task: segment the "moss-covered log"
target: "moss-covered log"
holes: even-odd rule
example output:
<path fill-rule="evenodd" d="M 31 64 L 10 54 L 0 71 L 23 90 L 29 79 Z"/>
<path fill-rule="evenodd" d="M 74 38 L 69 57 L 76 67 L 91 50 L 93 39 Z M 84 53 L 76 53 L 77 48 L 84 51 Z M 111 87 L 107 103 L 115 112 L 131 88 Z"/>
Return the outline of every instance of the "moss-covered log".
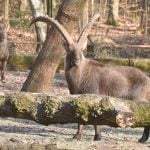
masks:
<path fill-rule="evenodd" d="M 19 143 L 15 144 L 17 143 L 13 144 L 9 143 L 3 143 L 5 144 L 0 144 L 0 149 L 3 150 L 61 150 L 59 147 L 58 149 L 56 144 L 44 144 L 46 145 L 42 144 L 44 145 L 40 144 L 28 144 L 30 143 L 26 144 L 22 144 L 24 143 L 18 144 Z"/>
<path fill-rule="evenodd" d="M 66 123 L 76 123 L 79 121 L 85 124 L 91 124 L 108 125 L 114 127 L 141 127 L 150 126 L 150 104 L 119 99 L 111 97 L 98 95 L 79 95 L 69 96 L 41 94 L 26 93 L 20 92 L 22 93 L 17 93 L 5 94 L 0 96 L 0 116 L 6 117 L 7 116 L 23 118 L 30 119 L 45 125 L 57 123 L 65 124 Z"/>
<path fill-rule="evenodd" d="M 101 58 L 97 60 L 99 61 L 106 64 L 111 64 L 118 65 L 129 66 L 134 67 L 146 72 L 150 73 L 150 59 L 127 59 L 119 58 L 121 59 L 117 58 Z"/>
<path fill-rule="evenodd" d="M 7 66 L 8 70 L 19 71 L 25 71 L 31 69 L 32 66 L 35 61 L 35 60 L 37 56 L 35 55 L 27 56 L 29 55 L 10 55 L 10 57 L 9 57 Z"/>

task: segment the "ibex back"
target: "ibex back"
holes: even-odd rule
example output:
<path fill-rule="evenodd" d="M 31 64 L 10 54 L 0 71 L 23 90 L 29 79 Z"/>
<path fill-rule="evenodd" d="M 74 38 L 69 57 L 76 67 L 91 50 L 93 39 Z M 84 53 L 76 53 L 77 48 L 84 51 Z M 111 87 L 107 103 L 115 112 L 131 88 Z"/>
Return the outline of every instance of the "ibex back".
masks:
<path fill-rule="evenodd" d="M 0 66 L 1 76 L 1 80 L 4 81 L 5 77 L 5 71 L 8 58 L 9 54 L 8 48 L 7 37 L 7 33 L 5 23 L 1 21 L 0 24 L 0 64 L 1 62 Z"/>
<path fill-rule="evenodd" d="M 83 54 L 84 46 L 91 28 L 94 23 L 99 16 L 100 15 L 95 15 L 88 24 L 82 32 L 77 41 L 78 42 L 74 42 L 72 38 L 63 26 L 58 22 L 55 19 L 44 16 L 36 17 L 30 24 L 34 23 L 38 21 L 42 21 L 48 23 L 50 23 L 56 27 L 64 38 L 66 42 L 66 53 L 67 53 L 65 61 L 65 74 L 69 89 L 71 94 L 82 94 L 86 93 L 97 94 L 103 94 L 116 97 L 147 102 L 150 103 L 150 78 L 143 73 L 139 70 L 135 68 L 122 66 L 112 66 L 103 64 L 91 59 L 85 58 Z M 150 128 L 146 127 L 144 130 L 143 135 L 139 142 L 145 142 L 149 136 L 149 132 Z M 78 126 L 78 130 L 74 138 L 79 139 L 81 138 L 83 129 L 83 125 L 79 123 Z M 100 140 L 100 134 L 97 129 L 97 124 L 94 125 L 95 133 L 94 140 Z"/>

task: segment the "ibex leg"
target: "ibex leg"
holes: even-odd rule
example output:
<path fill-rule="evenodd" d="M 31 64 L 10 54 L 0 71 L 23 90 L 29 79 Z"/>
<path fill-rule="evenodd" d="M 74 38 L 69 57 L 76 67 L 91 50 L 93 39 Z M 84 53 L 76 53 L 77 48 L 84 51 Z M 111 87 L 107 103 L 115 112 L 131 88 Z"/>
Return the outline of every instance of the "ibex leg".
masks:
<path fill-rule="evenodd" d="M 138 140 L 140 143 L 143 143 L 148 140 L 150 132 L 150 127 L 145 127 L 143 133 L 142 137 Z"/>
<path fill-rule="evenodd" d="M 79 140 L 81 139 L 83 132 L 83 124 L 78 124 L 78 130 L 76 134 L 75 134 L 73 138 Z"/>
<path fill-rule="evenodd" d="M 5 70 L 7 61 L 6 63 L 6 61 L 2 61 L 1 74 L 1 79 L 2 81 L 5 80 Z"/>
<path fill-rule="evenodd" d="M 95 132 L 94 141 L 97 141 L 101 140 L 101 135 L 99 131 L 98 130 L 98 126 L 96 125 L 94 125 Z"/>

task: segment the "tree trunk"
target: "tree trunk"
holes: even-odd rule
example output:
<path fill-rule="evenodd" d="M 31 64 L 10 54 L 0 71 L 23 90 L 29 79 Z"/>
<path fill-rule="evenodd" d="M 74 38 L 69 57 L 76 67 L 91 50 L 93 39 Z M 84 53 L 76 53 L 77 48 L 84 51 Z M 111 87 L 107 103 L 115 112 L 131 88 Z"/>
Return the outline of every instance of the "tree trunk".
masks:
<path fill-rule="evenodd" d="M 6 23 L 8 29 L 9 27 L 9 0 L 5 0 L 4 3 L 5 1 L 4 5 L 5 9 L 4 7 L 4 16 Z"/>
<path fill-rule="evenodd" d="M 148 0 L 145 0 L 145 22 L 144 33 L 146 37 L 148 34 L 148 29 L 147 31 L 148 27 Z"/>
<path fill-rule="evenodd" d="M 139 102 L 125 100 L 106 96 L 98 95 L 93 95 L 87 94 L 83 95 L 57 96 L 44 94 L 20 93 L 12 93 L 10 94 L 5 94 L 2 96 L 0 96 L 0 116 L 6 117 L 6 116 L 23 118 L 26 119 L 30 119 L 45 125 L 57 123 L 63 124 L 68 123 L 78 123 L 78 121 L 84 124 L 88 124 L 107 125 L 114 127 L 123 127 L 121 128 L 130 127 L 150 127 L 150 104 Z"/>
<path fill-rule="evenodd" d="M 150 34 L 150 18 L 149 20 L 150 16 L 150 1 L 147 1 L 147 35 L 149 38 Z"/>
<path fill-rule="evenodd" d="M 107 4 L 109 5 L 108 16 L 106 23 L 110 25 L 117 26 L 118 24 L 118 18 L 119 4 L 119 0 L 108 0 L 109 3 Z"/>
<path fill-rule="evenodd" d="M 35 28 L 37 37 L 37 42 L 41 43 L 39 44 L 37 44 L 36 52 L 39 52 L 41 50 L 42 46 L 42 44 L 45 40 L 47 27 L 46 24 L 39 22 L 35 24 Z M 30 7 L 32 12 L 33 17 L 37 17 L 38 16 L 47 14 L 45 12 L 43 0 L 37 0 L 39 1 L 35 0 L 29 0 Z"/>
<path fill-rule="evenodd" d="M 80 26 L 79 24 L 80 28 L 80 32 L 83 30 L 88 23 L 88 14 L 89 16 L 88 9 L 88 0 L 87 1 L 83 9 L 79 22 Z"/>
<path fill-rule="evenodd" d="M 88 0 L 87 1 L 83 9 L 81 16 L 79 20 L 79 30 L 81 34 L 82 31 L 88 23 L 89 19 L 88 15 L 89 17 L 88 9 L 89 11 L 88 7 L 89 5 L 88 4 Z M 88 39 L 87 39 L 84 44 L 85 49 L 87 47 Z"/>
<path fill-rule="evenodd" d="M 94 14 L 95 9 L 94 4 L 94 0 L 91 0 L 91 16 L 95 15 Z"/>
<path fill-rule="evenodd" d="M 51 83 L 54 76 L 59 63 L 61 59 L 64 54 L 63 43 L 62 37 L 58 31 L 53 27 L 51 27 L 49 31 L 45 42 L 42 49 L 39 54 L 31 71 L 29 75 L 22 88 L 22 91 L 39 92 L 49 92 L 50 90 Z M 63 26 L 67 28 L 68 32 L 71 33 L 75 27 L 82 9 L 87 0 L 64 0 L 62 4 L 61 4 L 57 15 L 56 18 Z"/>
<path fill-rule="evenodd" d="M 47 12 L 48 16 L 53 17 L 54 16 L 53 7 L 53 0 L 47 0 Z"/>

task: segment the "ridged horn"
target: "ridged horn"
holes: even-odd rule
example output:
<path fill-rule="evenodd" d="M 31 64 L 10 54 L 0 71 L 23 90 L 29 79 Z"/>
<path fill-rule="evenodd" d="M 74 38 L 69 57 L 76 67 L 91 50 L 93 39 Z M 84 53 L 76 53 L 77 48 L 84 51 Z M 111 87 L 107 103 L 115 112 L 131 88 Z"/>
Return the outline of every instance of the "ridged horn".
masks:
<path fill-rule="evenodd" d="M 67 41 L 69 45 L 72 45 L 74 42 L 72 38 L 67 31 L 63 26 L 64 25 L 61 25 L 58 21 L 53 18 L 51 18 L 47 16 L 37 16 L 39 17 L 35 17 L 31 22 L 30 24 L 31 26 L 34 22 L 35 23 L 39 21 L 44 22 L 48 24 L 50 24 L 56 27 L 57 29 L 66 41 L 66 43 Z"/>
<path fill-rule="evenodd" d="M 84 42 L 85 42 L 90 31 L 92 27 L 95 22 L 100 16 L 99 14 L 95 14 L 92 18 L 91 20 L 86 26 L 81 33 L 78 39 L 78 41 L 77 41 L 79 46 L 82 47 L 83 44 L 84 46 Z"/>

